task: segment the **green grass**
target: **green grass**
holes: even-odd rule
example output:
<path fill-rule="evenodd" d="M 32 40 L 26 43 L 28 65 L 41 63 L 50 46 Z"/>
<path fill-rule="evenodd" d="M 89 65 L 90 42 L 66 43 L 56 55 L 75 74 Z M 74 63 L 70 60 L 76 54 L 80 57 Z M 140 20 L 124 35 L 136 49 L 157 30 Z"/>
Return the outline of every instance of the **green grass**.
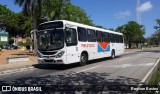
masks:
<path fill-rule="evenodd" d="M 158 68 L 158 70 L 154 72 L 152 76 L 150 82 L 149 80 L 148 86 L 152 86 L 160 84 L 160 68 Z M 158 93 L 157 93 L 154 91 L 144 91 L 140 93 L 143 94 L 160 94 L 160 92 Z"/>
<path fill-rule="evenodd" d="M 150 81 L 149 80 L 149 85 L 158 85 L 156 84 L 160 83 L 160 67 L 158 70 L 154 72 Z"/>

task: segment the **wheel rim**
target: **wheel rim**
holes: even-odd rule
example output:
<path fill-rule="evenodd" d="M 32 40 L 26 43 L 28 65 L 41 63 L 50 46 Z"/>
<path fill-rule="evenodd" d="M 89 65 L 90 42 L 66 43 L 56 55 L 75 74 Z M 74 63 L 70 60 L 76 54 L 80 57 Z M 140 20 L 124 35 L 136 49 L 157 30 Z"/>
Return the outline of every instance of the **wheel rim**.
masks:
<path fill-rule="evenodd" d="M 83 54 L 81 57 L 81 62 L 84 63 L 86 62 L 86 58 Z"/>
<path fill-rule="evenodd" d="M 115 58 L 115 54 L 113 50 L 112 54 L 112 58 Z"/>
<path fill-rule="evenodd" d="M 113 58 L 115 58 L 114 52 L 113 54 Z"/>
<path fill-rule="evenodd" d="M 87 56 L 84 54 L 82 54 L 81 57 L 80 65 L 84 66 L 86 64 L 87 60 Z"/>

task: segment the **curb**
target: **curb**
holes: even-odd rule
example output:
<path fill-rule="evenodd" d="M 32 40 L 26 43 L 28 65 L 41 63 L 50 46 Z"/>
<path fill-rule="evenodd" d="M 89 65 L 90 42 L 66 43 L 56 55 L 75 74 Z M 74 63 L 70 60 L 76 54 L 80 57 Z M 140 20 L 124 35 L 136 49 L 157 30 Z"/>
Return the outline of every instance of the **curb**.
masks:
<path fill-rule="evenodd" d="M 137 87 L 140 88 L 142 88 L 140 87 L 144 84 L 148 85 L 149 81 L 150 81 L 152 76 L 154 72 L 158 70 L 159 67 L 160 69 L 160 58 L 159 58 L 154 65 L 149 71 L 146 75 L 142 80 L 140 84 L 139 83 Z M 139 90 L 139 89 L 135 92 L 136 94 Z"/>
<path fill-rule="evenodd" d="M 19 62 L 17 63 L 13 63 L 1 64 L 0 67 L 0 72 L 10 70 L 19 69 L 24 68 L 31 67 L 35 64 L 37 63 L 27 62 Z"/>
<path fill-rule="evenodd" d="M 147 84 L 148 84 L 151 79 L 152 76 L 155 71 L 157 71 L 160 66 L 160 58 L 159 58 L 154 65 L 149 71 L 146 76 L 145 76 L 141 82 Z"/>
<path fill-rule="evenodd" d="M 0 75 L 3 75 L 15 73 L 26 71 L 34 69 L 33 65 L 32 67 L 21 68 L 17 69 L 8 70 L 2 71 L 1 70 Z"/>

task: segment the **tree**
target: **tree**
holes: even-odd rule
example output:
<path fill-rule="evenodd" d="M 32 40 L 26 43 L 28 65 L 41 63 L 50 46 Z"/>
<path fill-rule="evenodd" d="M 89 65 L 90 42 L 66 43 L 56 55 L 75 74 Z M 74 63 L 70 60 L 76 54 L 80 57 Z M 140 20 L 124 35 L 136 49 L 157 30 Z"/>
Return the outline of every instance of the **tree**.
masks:
<path fill-rule="evenodd" d="M 155 33 L 152 35 L 152 39 L 154 40 L 155 45 L 157 45 L 157 47 L 160 43 L 160 19 L 157 19 L 156 21 L 157 25 L 153 27 L 155 28 L 153 29 L 156 29 Z"/>
<path fill-rule="evenodd" d="M 15 0 L 15 4 L 17 4 L 21 7 L 23 7 L 23 10 L 24 14 L 29 15 L 33 16 L 32 17 L 33 24 L 34 34 L 34 51 L 36 56 L 37 47 L 36 43 L 37 45 L 36 36 L 36 31 L 35 30 L 37 29 L 38 19 L 41 19 L 38 17 L 41 17 L 42 9 L 42 7 L 47 6 L 48 6 L 49 9 L 50 1 L 51 0 Z"/>
<path fill-rule="evenodd" d="M 20 5 L 18 6 L 23 7 L 23 13 L 28 16 L 31 16 L 32 17 L 33 25 L 33 29 L 37 29 L 37 24 L 38 24 L 37 20 L 40 19 L 42 11 L 42 8 L 46 6 L 49 6 L 50 4 L 50 0 L 15 0 L 15 4 Z"/>
<path fill-rule="evenodd" d="M 93 26 L 93 23 L 89 16 L 87 16 L 87 15 L 84 10 L 83 10 L 79 7 L 75 6 L 70 3 L 70 0 L 53 0 L 51 1 L 51 5 L 50 9 L 47 9 L 49 10 L 45 12 L 47 13 L 43 12 L 43 13 L 45 17 L 49 20 L 67 20 L 76 22 L 84 24 L 91 25 Z"/>
<path fill-rule="evenodd" d="M 124 29 L 124 25 L 120 26 L 119 25 L 115 31 L 117 32 L 121 32 L 121 34 Z"/>
<path fill-rule="evenodd" d="M 64 11 L 65 15 L 64 13 L 65 17 L 64 15 L 63 19 L 72 21 L 80 23 L 89 25 L 93 26 L 94 25 L 92 21 L 88 15 L 87 17 L 87 15 L 84 10 L 83 10 L 79 7 L 75 6 L 71 4 L 68 4 L 65 9 L 65 13 Z"/>
<path fill-rule="evenodd" d="M 108 29 L 103 26 L 98 25 L 94 25 L 95 27 L 99 28 Z"/>
<path fill-rule="evenodd" d="M 28 17 L 22 14 L 24 13 L 21 12 L 16 14 L 17 15 L 17 19 L 18 23 L 17 22 L 18 26 L 17 31 L 18 32 L 18 36 L 23 37 L 27 37 L 25 36 L 29 37 L 30 35 L 30 31 L 33 30 L 33 26 L 32 22 L 31 17 Z"/>
<path fill-rule="evenodd" d="M 110 28 L 107 30 L 115 31 L 115 29 L 114 28 Z"/>
<path fill-rule="evenodd" d="M 117 31 L 121 31 L 123 33 L 125 41 L 126 44 L 130 46 L 128 47 L 131 48 L 132 44 L 132 43 L 136 43 L 138 46 L 138 42 L 139 43 L 143 42 L 144 38 L 143 35 L 145 34 L 145 30 L 143 25 L 140 25 L 134 21 L 131 21 L 126 24 L 121 26 L 120 26 L 115 30 Z"/>
<path fill-rule="evenodd" d="M 9 33 L 10 36 L 16 36 L 17 34 L 16 29 L 17 31 L 18 24 L 17 26 L 18 20 L 17 22 L 17 17 L 14 12 L 13 12 L 7 8 L 6 7 L 5 5 L 0 5 L 0 29 L 5 30 Z"/>
<path fill-rule="evenodd" d="M 43 16 L 47 17 L 49 20 L 59 20 L 63 18 L 64 16 L 65 9 L 68 4 L 70 4 L 70 0 L 51 0 L 50 3 L 51 1 L 50 6 L 50 7 L 49 9 L 47 5 L 42 11 L 43 11 Z M 44 10 L 48 9 L 47 10 L 47 11 Z"/>
<path fill-rule="evenodd" d="M 160 31 L 160 19 L 156 19 L 156 21 L 157 25 L 153 27 L 158 31 Z"/>

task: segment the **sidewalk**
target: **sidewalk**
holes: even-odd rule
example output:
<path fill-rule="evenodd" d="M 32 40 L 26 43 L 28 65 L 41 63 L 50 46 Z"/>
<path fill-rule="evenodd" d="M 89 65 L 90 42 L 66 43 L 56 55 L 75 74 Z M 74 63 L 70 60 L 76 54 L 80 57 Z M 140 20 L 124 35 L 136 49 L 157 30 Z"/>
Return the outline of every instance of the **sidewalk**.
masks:
<path fill-rule="evenodd" d="M 139 51 L 143 50 L 141 49 L 125 49 L 126 50 L 123 52 L 128 53 Z"/>
<path fill-rule="evenodd" d="M 10 70 L 23 68 L 30 67 L 35 64 L 37 64 L 37 62 L 21 62 L 19 63 L 15 63 L 5 64 L 1 64 L 0 67 L 0 72 L 3 71 Z"/>
<path fill-rule="evenodd" d="M 27 52 L 29 51 L 19 49 L 17 50 L 5 50 L 3 49 L 1 53 L 0 51 L 0 73 L 1 71 L 10 70 L 17 69 L 29 67 L 35 64 L 39 64 L 38 63 L 37 57 L 33 56 L 32 53 Z M 21 62 L 11 63 L 7 63 L 6 57 L 7 58 L 9 56 L 18 56 L 19 55 L 28 55 L 29 57 L 29 61 L 27 62 Z"/>
<path fill-rule="evenodd" d="M 38 63 L 37 57 L 31 56 L 29 58 L 30 61 L 28 62 L 22 62 L 14 63 L 10 63 L 0 64 L 0 72 L 3 71 L 17 69 L 30 67 L 35 64 L 39 64 Z M 137 51 L 141 51 L 141 49 L 125 49 L 125 53 L 131 53 Z M 1 54 L 0 56 L 2 56 Z"/>

